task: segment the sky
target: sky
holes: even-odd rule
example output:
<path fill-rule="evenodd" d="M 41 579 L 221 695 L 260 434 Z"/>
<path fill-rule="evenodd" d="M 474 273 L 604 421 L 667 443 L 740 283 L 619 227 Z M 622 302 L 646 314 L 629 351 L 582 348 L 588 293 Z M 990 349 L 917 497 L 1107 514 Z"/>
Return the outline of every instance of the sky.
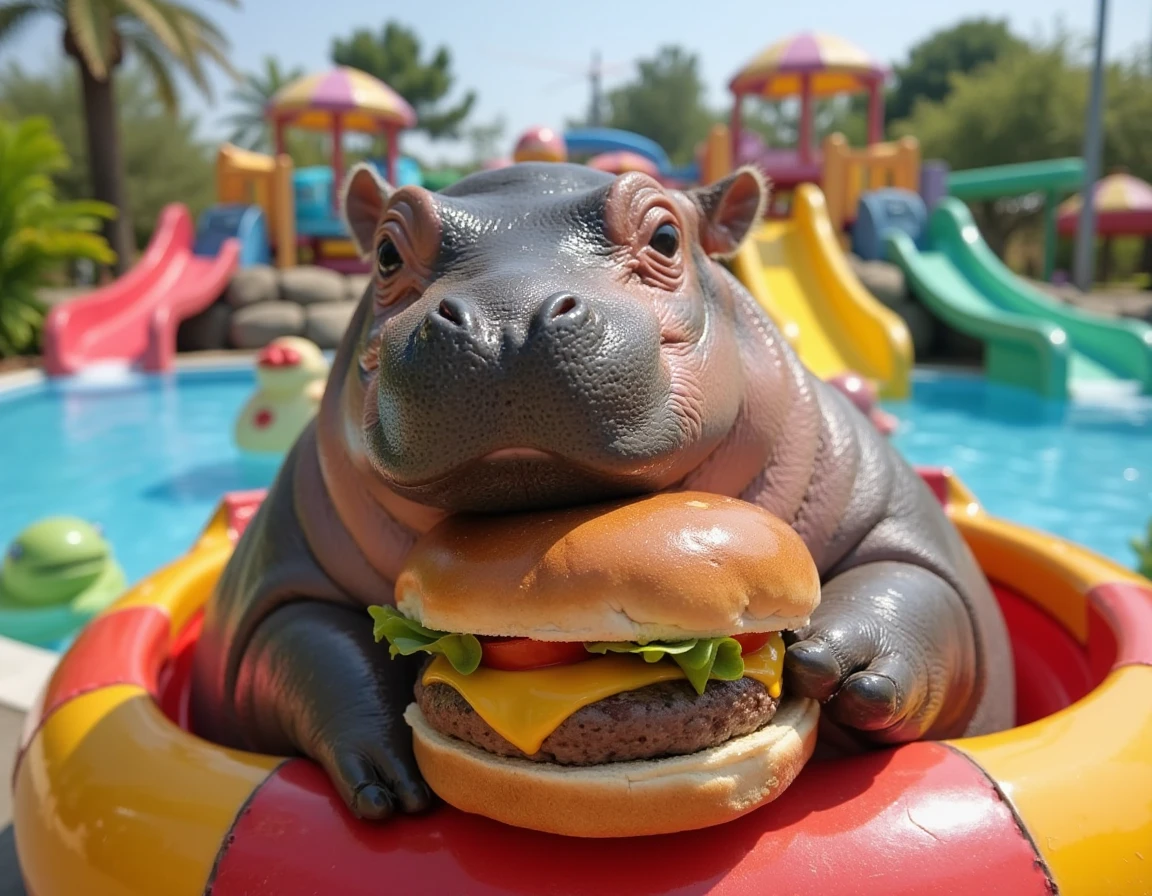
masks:
<path fill-rule="evenodd" d="M 910 46 L 933 31 L 972 16 L 1006 17 L 1014 31 L 1025 38 L 1050 37 L 1060 25 L 1088 40 L 1094 32 L 1095 0 L 1001 0 L 1000 4 L 970 0 L 898 0 L 874 5 L 862 0 L 808 0 L 782 3 L 777 0 L 578 0 L 416 0 L 401 4 L 363 0 L 241 0 L 240 10 L 208 0 L 191 0 L 191 5 L 210 15 L 230 38 L 232 63 L 241 71 L 257 70 L 266 54 L 311 71 L 328 67 L 332 37 L 350 34 L 357 26 L 378 29 L 391 17 L 414 29 L 429 50 L 443 44 L 451 50 L 457 83 L 453 96 L 470 87 L 479 94 L 472 120 L 484 124 L 502 115 L 506 122 L 504 153 L 510 150 L 520 132 L 533 125 L 563 126 L 567 118 L 584 115 L 590 97 L 587 73 L 594 50 L 602 53 L 605 90 L 630 79 L 637 59 L 652 55 L 663 44 L 679 44 L 698 54 L 710 104 L 721 109 L 730 103 L 725 85 L 732 74 L 767 45 L 798 30 L 829 31 L 852 41 L 888 64 L 904 59 Z M 1105 51 L 1110 58 L 1147 52 L 1152 35 L 1152 0 L 1109 0 Z M 42 22 L 28 28 L 0 50 L 0 66 L 13 59 L 29 71 L 45 71 L 59 56 L 61 39 L 55 23 Z M 220 119 L 229 112 L 227 77 L 215 73 L 216 101 L 211 105 L 183 84 L 184 108 L 200 117 L 202 134 L 215 141 L 227 136 Z M 434 147 L 415 134 L 402 141 L 403 148 L 432 159 L 463 160 L 469 155 L 468 145 L 437 142 Z"/>

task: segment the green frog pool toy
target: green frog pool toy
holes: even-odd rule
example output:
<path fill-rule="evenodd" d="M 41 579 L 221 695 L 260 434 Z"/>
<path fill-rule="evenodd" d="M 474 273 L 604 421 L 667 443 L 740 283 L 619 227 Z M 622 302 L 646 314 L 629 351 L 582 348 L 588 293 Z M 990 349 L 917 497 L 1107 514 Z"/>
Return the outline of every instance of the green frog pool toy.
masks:
<path fill-rule="evenodd" d="M 95 615 L 117 598 L 126 588 L 125 575 L 114 557 L 110 546 L 96 526 L 76 517 L 50 517 L 37 522 L 25 529 L 10 545 L 0 568 L 0 635 L 34 645 L 51 648 L 73 635 Z"/>

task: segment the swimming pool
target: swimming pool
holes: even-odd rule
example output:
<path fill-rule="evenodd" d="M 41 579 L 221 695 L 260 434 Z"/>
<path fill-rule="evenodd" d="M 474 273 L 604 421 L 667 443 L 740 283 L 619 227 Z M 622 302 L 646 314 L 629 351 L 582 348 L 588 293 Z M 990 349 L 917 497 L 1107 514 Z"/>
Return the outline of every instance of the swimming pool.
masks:
<path fill-rule="evenodd" d="M 5 545 L 27 524 L 51 514 L 74 514 L 101 524 L 132 582 L 187 550 L 225 490 L 266 487 L 274 476 L 274 466 L 247 463 L 232 445 L 230 427 L 256 382 L 250 361 L 223 368 L 183 369 L 164 378 L 115 373 L 65 382 L 39 383 L 0 393 L 0 429 L 5 437 L 0 466 L 0 545 Z M 992 512 L 1073 539 L 1129 566 L 1135 561 L 1127 540 L 1142 530 L 1152 512 L 1152 404 L 1133 400 L 1105 407 L 1045 403 L 1024 392 L 991 386 L 978 377 L 918 372 L 911 401 L 884 405 L 903 420 L 894 442 L 914 464 L 951 465 Z"/>
<path fill-rule="evenodd" d="M 950 466 L 974 493 L 989 512 L 1076 541 L 1131 568 L 1136 562 L 1128 541 L 1144 532 L 1152 513 L 1152 401 L 1140 396 L 1067 403 L 1044 401 L 1023 390 L 991 384 L 977 376 L 916 371 L 911 401 L 883 405 L 902 420 L 893 442 L 914 465 Z"/>

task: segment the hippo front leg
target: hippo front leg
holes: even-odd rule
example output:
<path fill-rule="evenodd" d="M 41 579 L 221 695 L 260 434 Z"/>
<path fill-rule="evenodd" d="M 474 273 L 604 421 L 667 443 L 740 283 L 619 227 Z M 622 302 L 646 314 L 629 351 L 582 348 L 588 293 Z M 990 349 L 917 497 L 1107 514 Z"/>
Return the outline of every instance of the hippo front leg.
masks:
<path fill-rule="evenodd" d="M 826 725 L 852 742 L 900 743 L 922 738 L 938 739 L 962 735 L 973 717 L 977 685 L 977 651 L 973 622 L 963 600 L 952 585 L 934 573 L 911 563 L 886 561 L 863 564 L 839 574 L 823 586 L 821 602 L 808 626 L 796 632 L 786 654 L 787 689 L 823 702 Z"/>
<path fill-rule="evenodd" d="M 236 685 L 235 708 L 250 748 L 282 755 L 302 753 L 323 765 L 347 806 L 360 818 L 383 819 L 397 810 L 414 813 L 431 805 L 431 794 L 421 777 L 412 752 L 410 731 L 401 715 L 412 699 L 418 663 L 400 658 L 392 662 L 373 640 L 371 623 L 363 610 L 317 601 L 297 601 L 278 608 L 261 623 L 244 655 Z"/>

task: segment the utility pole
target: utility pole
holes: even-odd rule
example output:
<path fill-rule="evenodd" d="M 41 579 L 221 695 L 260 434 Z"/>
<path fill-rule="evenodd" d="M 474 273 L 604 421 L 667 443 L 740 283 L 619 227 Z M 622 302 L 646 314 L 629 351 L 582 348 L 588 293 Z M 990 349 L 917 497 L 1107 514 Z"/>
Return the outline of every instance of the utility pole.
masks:
<path fill-rule="evenodd" d="M 600 52 L 598 50 L 593 52 L 592 66 L 589 73 L 591 91 L 590 106 L 588 118 L 589 127 L 602 127 L 602 108 L 601 81 L 602 73 Z"/>
<path fill-rule="evenodd" d="M 1102 142 L 1103 68 L 1107 0 L 1097 0 L 1097 26 L 1090 96 L 1089 100 L 1083 151 L 1085 166 L 1085 180 L 1081 195 L 1081 205 L 1075 250 L 1073 278 L 1077 288 L 1085 292 L 1091 289 L 1096 219 L 1094 203 L 1094 188 L 1100 175 Z"/>

